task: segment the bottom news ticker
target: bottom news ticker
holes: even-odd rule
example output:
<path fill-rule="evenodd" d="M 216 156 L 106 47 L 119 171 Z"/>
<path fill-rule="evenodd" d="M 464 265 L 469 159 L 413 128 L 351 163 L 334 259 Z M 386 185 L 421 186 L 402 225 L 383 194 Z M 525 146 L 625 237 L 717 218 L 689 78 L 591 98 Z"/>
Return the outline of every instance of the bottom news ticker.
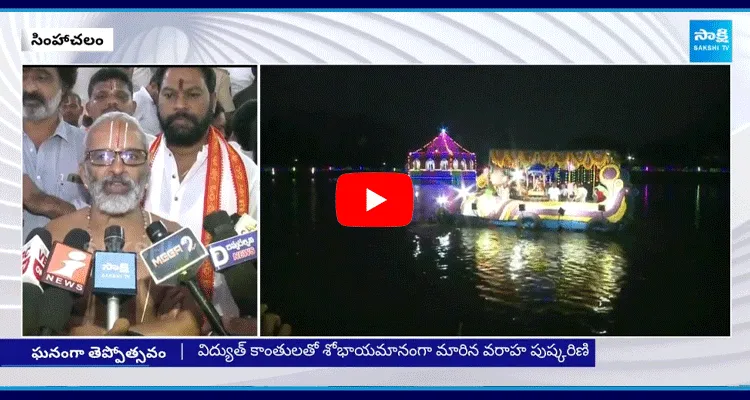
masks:
<path fill-rule="evenodd" d="M 197 367 L 468 367 L 595 367 L 595 341 L 586 339 L 489 339 L 483 340 L 461 339 L 269 339 L 208 338 L 184 339 L 36 339 L 0 339 L 0 365 L 5 366 L 132 366 Z"/>

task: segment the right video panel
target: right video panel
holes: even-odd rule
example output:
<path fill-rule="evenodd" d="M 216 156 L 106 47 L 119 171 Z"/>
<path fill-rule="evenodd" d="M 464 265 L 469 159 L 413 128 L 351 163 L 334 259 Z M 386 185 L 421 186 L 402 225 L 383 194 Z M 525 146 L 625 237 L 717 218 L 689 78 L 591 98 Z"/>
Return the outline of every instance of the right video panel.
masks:
<path fill-rule="evenodd" d="M 729 66 L 270 66 L 261 68 L 261 146 L 262 188 L 261 292 L 263 307 L 273 313 L 264 333 L 274 335 L 285 322 L 285 332 L 300 336 L 722 336 L 730 335 Z M 403 213 L 411 213 L 411 222 L 403 226 Z"/>

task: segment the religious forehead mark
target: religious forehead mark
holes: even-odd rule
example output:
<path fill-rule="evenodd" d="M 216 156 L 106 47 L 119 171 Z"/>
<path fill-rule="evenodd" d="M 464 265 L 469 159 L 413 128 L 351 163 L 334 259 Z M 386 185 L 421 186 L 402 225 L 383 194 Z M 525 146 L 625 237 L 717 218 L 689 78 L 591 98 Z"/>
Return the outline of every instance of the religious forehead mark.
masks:
<path fill-rule="evenodd" d="M 114 129 L 115 121 L 111 121 L 110 126 L 110 132 L 109 136 L 108 149 L 111 149 L 112 147 L 112 141 L 113 133 Z"/>
<path fill-rule="evenodd" d="M 115 140 L 115 145 L 119 147 L 118 145 L 120 144 L 120 139 L 122 131 L 119 129 L 118 128 L 116 133 Z"/>
<path fill-rule="evenodd" d="M 128 147 L 129 127 L 129 122 L 125 121 L 118 120 L 110 122 L 110 129 L 108 145 L 108 149 L 113 149 L 113 144 L 118 148 L 124 149 Z"/>
<path fill-rule="evenodd" d="M 180 78 L 178 82 L 178 88 L 181 92 L 183 90 L 184 86 L 184 79 Z"/>
<path fill-rule="evenodd" d="M 129 131 L 129 122 L 125 122 L 124 132 L 123 136 L 124 138 L 124 142 L 121 147 L 124 149 L 128 148 L 128 137 L 130 136 Z"/>

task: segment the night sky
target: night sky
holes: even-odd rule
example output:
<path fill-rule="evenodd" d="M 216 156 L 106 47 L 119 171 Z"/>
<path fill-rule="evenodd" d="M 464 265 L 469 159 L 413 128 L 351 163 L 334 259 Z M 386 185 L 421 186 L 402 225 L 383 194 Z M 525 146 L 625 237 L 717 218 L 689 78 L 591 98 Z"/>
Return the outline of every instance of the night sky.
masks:
<path fill-rule="evenodd" d="M 476 153 L 479 163 L 486 163 L 490 148 L 556 150 L 605 148 L 636 155 L 641 162 L 660 164 L 729 166 L 729 66 L 321 66 L 268 66 L 261 69 L 261 161 L 263 165 L 289 165 L 297 157 L 302 165 L 376 166 L 385 161 L 390 166 L 404 166 L 408 152 L 423 146 L 446 127 L 450 135 L 463 146 Z"/>

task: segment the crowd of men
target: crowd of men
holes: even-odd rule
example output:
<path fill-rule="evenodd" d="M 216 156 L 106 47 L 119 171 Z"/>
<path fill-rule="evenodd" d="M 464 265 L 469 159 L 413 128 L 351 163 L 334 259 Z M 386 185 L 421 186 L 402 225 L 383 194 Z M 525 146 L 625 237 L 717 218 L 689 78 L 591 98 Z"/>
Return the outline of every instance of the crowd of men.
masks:
<path fill-rule="evenodd" d="M 138 252 L 151 244 L 144 228 L 154 221 L 162 221 L 171 233 L 181 227 L 189 227 L 198 238 L 207 239 L 203 226 L 204 217 L 217 210 L 249 216 L 258 221 L 259 170 L 253 158 L 257 123 L 255 85 L 247 85 L 232 96 L 227 69 L 206 67 L 169 67 L 149 68 L 149 84 L 135 89 L 132 79 L 135 68 L 101 68 L 92 75 L 87 85 L 86 102 L 74 89 L 79 71 L 74 67 L 28 67 L 23 68 L 23 238 L 36 228 L 45 227 L 58 242 L 73 228 L 85 229 L 90 235 L 89 251 L 104 250 L 104 229 L 112 225 L 122 226 L 125 233 L 124 251 Z M 137 267 L 138 295 L 122 304 L 121 319 L 109 332 L 104 327 L 104 312 L 88 288 L 74 309 L 68 334 L 89 336 L 133 332 L 138 334 L 163 336 L 212 334 L 209 327 L 188 291 L 181 287 L 158 287 L 140 262 Z M 200 273 L 201 288 L 214 304 L 228 330 L 237 335 L 254 335 L 256 319 L 241 313 L 221 274 L 208 269 Z M 279 331 L 279 316 L 272 316 L 272 329 Z M 257 290 L 254 281 L 247 290 Z"/>

